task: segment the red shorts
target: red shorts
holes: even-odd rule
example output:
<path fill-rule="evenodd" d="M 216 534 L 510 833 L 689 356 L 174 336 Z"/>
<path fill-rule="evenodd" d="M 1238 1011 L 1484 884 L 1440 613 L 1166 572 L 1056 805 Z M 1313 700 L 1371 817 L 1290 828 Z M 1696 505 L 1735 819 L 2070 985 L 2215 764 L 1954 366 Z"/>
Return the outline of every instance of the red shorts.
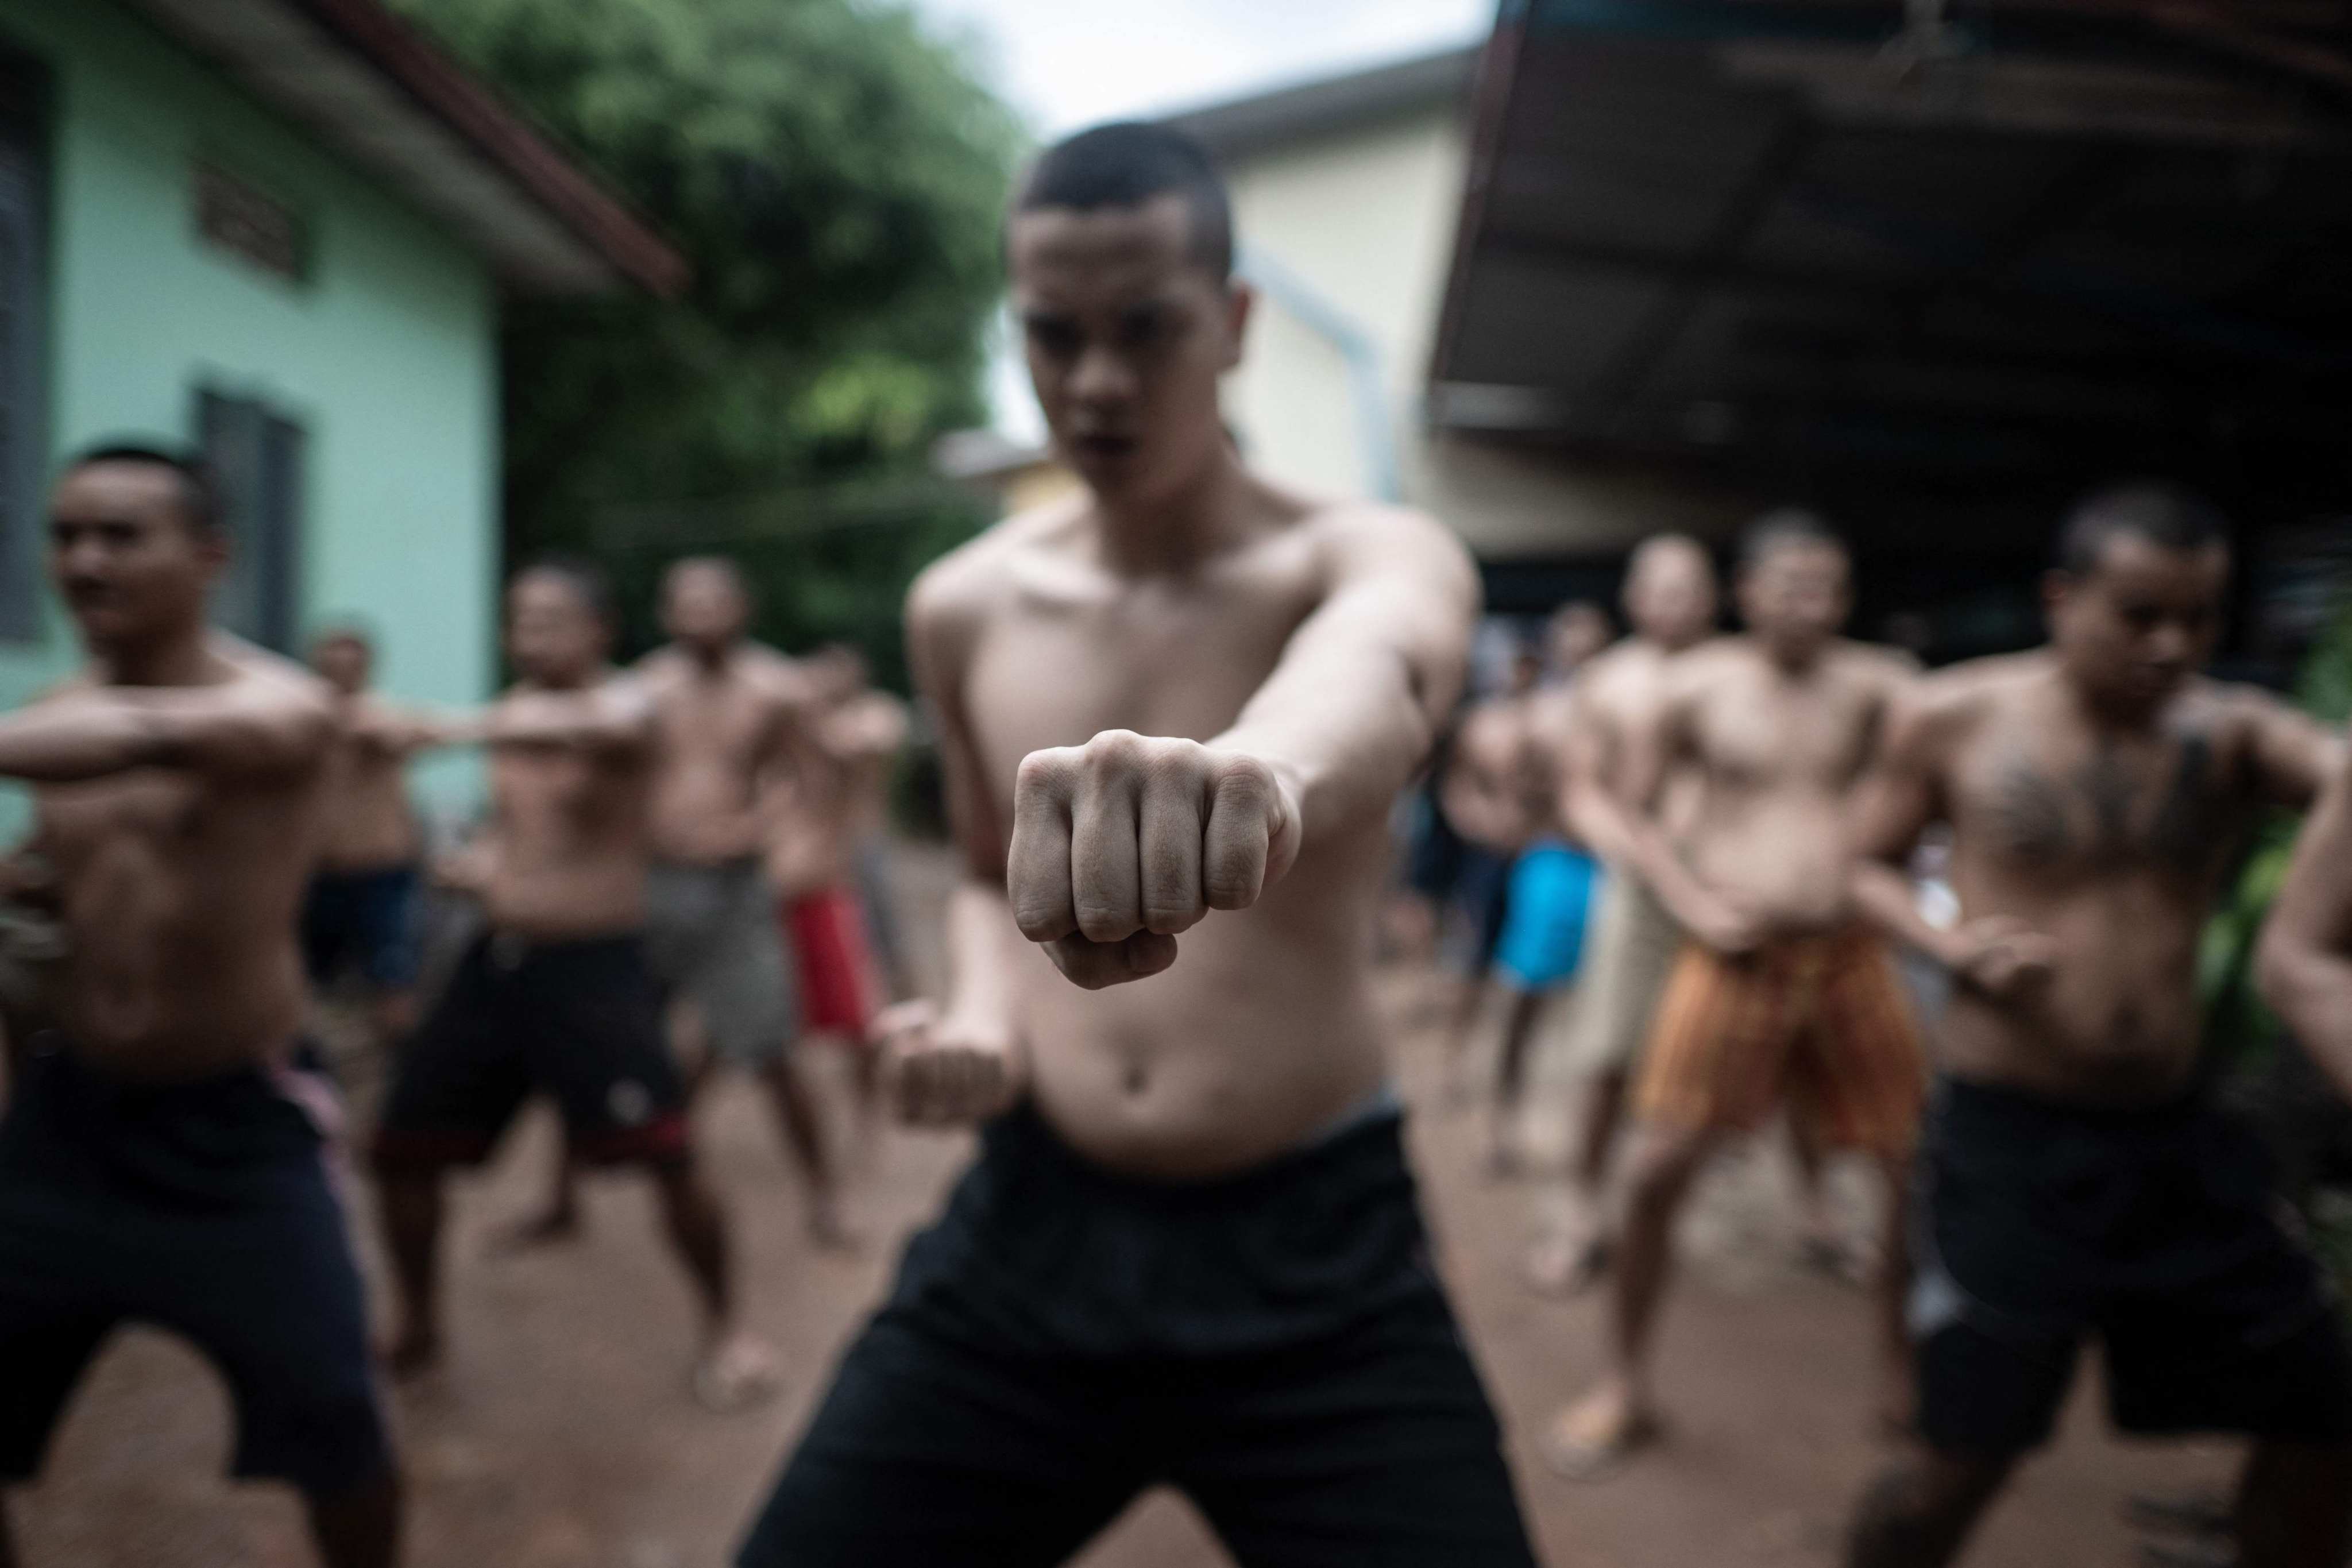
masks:
<path fill-rule="evenodd" d="M 863 1044 L 877 1010 L 877 991 L 863 909 L 852 889 L 836 885 L 782 901 L 781 919 L 796 954 L 803 1028 L 814 1033 L 839 1033 Z"/>

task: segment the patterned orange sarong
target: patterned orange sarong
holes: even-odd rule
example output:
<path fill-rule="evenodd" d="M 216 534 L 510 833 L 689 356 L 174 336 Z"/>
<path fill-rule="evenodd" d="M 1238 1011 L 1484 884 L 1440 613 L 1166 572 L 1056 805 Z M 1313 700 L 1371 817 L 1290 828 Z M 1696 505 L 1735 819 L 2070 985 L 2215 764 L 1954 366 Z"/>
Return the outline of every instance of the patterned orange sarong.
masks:
<path fill-rule="evenodd" d="M 1821 1147 L 1854 1149 L 1887 1156 L 1906 1156 L 1916 1143 L 1926 1088 L 1925 1051 L 1909 1000 L 1881 939 L 1859 923 L 1820 934 L 1778 939 L 1749 953 L 1728 957 L 1693 942 L 1684 944 L 1660 1001 L 1636 1092 L 1635 1112 L 1643 1121 L 1688 1131 L 1743 1131 L 1756 1127 L 1783 1100 Z"/>

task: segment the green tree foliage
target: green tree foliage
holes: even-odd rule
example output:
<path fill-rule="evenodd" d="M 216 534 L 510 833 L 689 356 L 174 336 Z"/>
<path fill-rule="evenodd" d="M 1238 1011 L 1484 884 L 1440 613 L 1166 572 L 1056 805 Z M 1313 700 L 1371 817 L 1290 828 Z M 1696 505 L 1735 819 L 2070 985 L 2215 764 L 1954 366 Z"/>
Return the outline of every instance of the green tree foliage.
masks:
<path fill-rule="evenodd" d="M 763 587 L 762 631 L 792 644 L 846 636 L 896 674 L 898 598 L 913 569 L 979 521 L 972 502 L 929 478 L 925 454 L 939 432 L 978 421 L 984 326 L 1000 285 L 997 227 L 1020 128 L 952 49 L 924 35 L 906 10 L 856 0 L 394 0 L 623 194 L 689 258 L 696 276 L 686 298 L 509 301 L 504 329 L 508 553 L 562 548 L 597 554 L 621 576 L 635 640 L 643 640 L 651 582 L 665 560 L 690 549 L 740 549 Z"/>

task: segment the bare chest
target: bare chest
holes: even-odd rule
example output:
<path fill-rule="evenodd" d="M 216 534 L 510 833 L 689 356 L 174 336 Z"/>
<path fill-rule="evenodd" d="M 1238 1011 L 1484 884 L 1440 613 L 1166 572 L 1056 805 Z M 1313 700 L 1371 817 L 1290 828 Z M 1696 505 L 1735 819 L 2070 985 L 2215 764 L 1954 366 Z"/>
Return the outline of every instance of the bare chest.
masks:
<path fill-rule="evenodd" d="M 491 764 L 491 789 L 500 822 L 525 832 L 564 832 L 593 827 L 642 811 L 644 771 L 636 765 L 615 763 L 570 747 L 529 745 L 499 747 Z"/>
<path fill-rule="evenodd" d="M 698 689 L 688 687 L 672 696 L 658 708 L 656 722 L 664 768 L 749 776 L 761 754 L 770 730 L 768 709 L 751 694 L 730 689 Z"/>
<path fill-rule="evenodd" d="M 2241 760 L 2227 738 L 2204 726 L 2184 725 L 2140 737 L 2098 737 L 2013 721 L 1995 728 L 1964 756 L 1953 780 L 1953 812 L 1962 844 L 2011 868 L 2042 878 L 2151 871 L 2189 880 L 2210 879 L 2232 852 L 2253 805 L 2242 785 Z"/>
<path fill-rule="evenodd" d="M 1020 760 L 1034 750 L 1080 744 L 1108 729 L 1205 741 L 1226 730 L 1276 665 L 1289 637 L 1310 607 L 1303 586 L 1266 585 L 1246 594 L 1194 598 L 1138 593 L 1095 605 L 1017 606 L 982 634 L 966 676 L 965 698 L 993 794 L 1007 806 Z"/>
<path fill-rule="evenodd" d="M 1856 683 L 1826 677 L 1797 685 L 1744 673 L 1726 682 L 1699 705 L 1693 721 L 1694 749 L 1710 782 L 1727 788 L 1759 791 L 1785 788 L 1841 791 L 1852 785 L 1865 763 L 1876 737 L 1881 709 L 1875 693 Z"/>
<path fill-rule="evenodd" d="M 146 858 L 190 854 L 214 836 L 219 823 L 208 791 L 194 776 L 159 770 L 142 770 L 98 782 L 44 789 L 38 798 L 43 843 L 60 874 L 70 883 L 78 870 L 126 856 Z"/>

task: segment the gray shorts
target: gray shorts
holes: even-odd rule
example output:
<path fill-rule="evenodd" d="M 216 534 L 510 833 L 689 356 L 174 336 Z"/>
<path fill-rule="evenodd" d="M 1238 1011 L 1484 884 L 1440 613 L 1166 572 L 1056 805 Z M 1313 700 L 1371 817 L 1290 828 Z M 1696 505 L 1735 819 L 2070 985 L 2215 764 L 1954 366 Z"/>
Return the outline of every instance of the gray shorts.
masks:
<path fill-rule="evenodd" d="M 647 958 L 667 992 L 695 1004 L 713 1051 L 727 1059 L 753 1066 L 772 1062 L 784 1054 L 797 1027 L 797 1012 L 793 976 L 778 925 L 775 900 L 759 860 L 746 858 L 710 867 L 657 862 L 648 873 L 646 932 Z"/>
<path fill-rule="evenodd" d="M 1591 951 L 1585 961 L 1585 978 L 1564 1056 L 1564 1065 L 1577 1076 L 1632 1067 L 1643 1052 L 1663 990 L 1684 938 L 1680 927 L 1652 890 L 1629 870 L 1613 867 L 1603 883 Z"/>

